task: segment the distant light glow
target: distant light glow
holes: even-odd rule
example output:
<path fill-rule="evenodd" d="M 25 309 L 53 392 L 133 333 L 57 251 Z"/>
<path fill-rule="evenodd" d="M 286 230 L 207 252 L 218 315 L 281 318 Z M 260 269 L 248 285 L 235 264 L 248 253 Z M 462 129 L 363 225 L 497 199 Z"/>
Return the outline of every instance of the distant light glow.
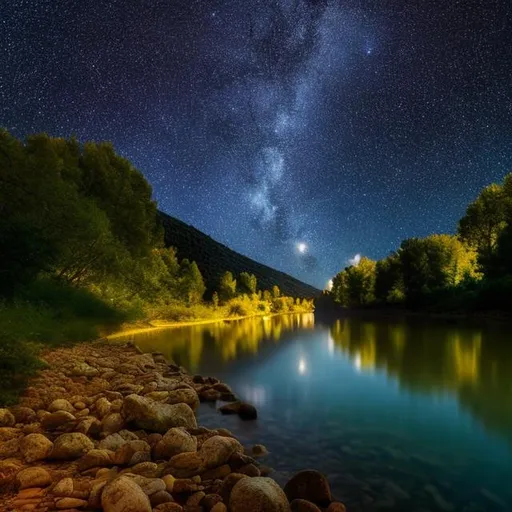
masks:
<path fill-rule="evenodd" d="M 361 259 L 361 254 L 357 253 L 354 257 L 349 259 L 350 266 L 351 265 L 356 266 L 360 263 Z"/>
<path fill-rule="evenodd" d="M 327 284 L 326 289 L 328 291 L 332 291 L 333 285 L 333 281 L 334 280 L 330 279 Z"/>
<path fill-rule="evenodd" d="M 307 252 L 308 248 L 307 244 L 303 242 L 299 242 L 297 245 L 297 250 L 301 253 L 303 254 Z"/>
<path fill-rule="evenodd" d="M 354 366 L 356 370 L 356 371 L 360 372 L 362 368 L 362 360 L 361 355 L 359 352 L 355 354 L 354 361 Z"/>
<path fill-rule="evenodd" d="M 307 369 L 306 362 L 304 358 L 302 358 L 299 360 L 298 369 L 299 373 L 302 375 L 304 375 L 306 373 Z"/>

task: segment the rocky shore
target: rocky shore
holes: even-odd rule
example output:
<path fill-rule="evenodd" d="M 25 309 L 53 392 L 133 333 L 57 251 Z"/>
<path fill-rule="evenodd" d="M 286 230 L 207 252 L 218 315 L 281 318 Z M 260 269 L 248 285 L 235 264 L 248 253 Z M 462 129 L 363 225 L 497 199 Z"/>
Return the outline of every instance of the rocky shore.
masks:
<path fill-rule="evenodd" d="M 258 416 L 254 406 L 237 401 L 229 386 L 212 377 L 192 376 L 159 353 L 143 354 L 134 346 L 93 343 L 54 350 L 43 355 L 48 367 L 33 379 L 16 406 L 0 410 L 0 511 L 35 511 L 180 512 L 344 512 L 344 504 L 333 501 L 328 480 L 315 470 L 300 471 L 282 488 L 268 476 L 272 470 L 259 462 L 267 454 L 264 446 L 243 447 L 229 431 L 221 427 L 214 430 L 198 426 L 195 413 L 201 401 L 229 401 L 219 412 L 237 415 L 250 422 Z"/>

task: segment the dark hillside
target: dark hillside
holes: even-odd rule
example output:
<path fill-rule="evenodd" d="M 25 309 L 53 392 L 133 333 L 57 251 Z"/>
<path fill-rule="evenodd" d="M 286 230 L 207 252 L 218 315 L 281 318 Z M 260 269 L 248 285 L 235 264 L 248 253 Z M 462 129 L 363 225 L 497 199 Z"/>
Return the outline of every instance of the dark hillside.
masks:
<path fill-rule="evenodd" d="M 207 296 L 217 289 L 220 275 L 229 269 L 236 277 L 242 272 L 249 272 L 257 277 L 259 289 L 271 289 L 276 284 L 284 295 L 305 298 L 311 298 L 320 295 L 319 290 L 284 273 L 259 263 L 230 249 L 193 227 L 181 221 L 162 212 L 158 212 L 164 229 L 166 245 L 176 247 L 179 259 L 187 258 L 196 262 L 204 278 L 207 288 Z"/>

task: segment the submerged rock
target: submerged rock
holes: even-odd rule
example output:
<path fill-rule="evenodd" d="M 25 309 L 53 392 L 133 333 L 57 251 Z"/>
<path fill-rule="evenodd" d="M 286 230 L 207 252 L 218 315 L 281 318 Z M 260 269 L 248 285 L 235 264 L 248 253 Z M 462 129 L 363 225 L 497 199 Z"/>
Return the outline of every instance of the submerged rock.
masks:
<path fill-rule="evenodd" d="M 328 506 L 332 499 L 329 483 L 326 477 L 316 470 L 304 470 L 293 476 L 284 487 L 284 491 L 289 500 L 300 499 L 304 499 L 312 502 L 318 505 Z"/>

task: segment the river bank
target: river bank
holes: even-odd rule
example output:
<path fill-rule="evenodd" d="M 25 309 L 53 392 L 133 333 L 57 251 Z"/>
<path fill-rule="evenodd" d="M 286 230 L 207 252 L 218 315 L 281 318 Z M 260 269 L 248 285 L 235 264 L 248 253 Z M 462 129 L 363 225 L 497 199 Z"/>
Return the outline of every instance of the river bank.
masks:
<path fill-rule="evenodd" d="M 219 428 L 209 429 L 198 426 L 194 412 L 202 401 L 230 401 L 229 410 L 252 422 L 258 414 L 251 405 L 240 406 L 229 386 L 212 377 L 193 376 L 158 353 L 142 354 L 132 345 L 108 345 L 102 341 L 46 351 L 41 355 L 48 367 L 31 380 L 16 406 L 0 410 L 0 468 L 1 510 L 33 510 L 40 512 L 55 510 L 105 510 L 111 512 L 209 512 L 245 512 L 303 510 L 336 512 L 344 509 L 343 504 L 333 501 L 327 480 L 315 471 L 302 472 L 293 477 L 283 490 L 268 476 L 272 471 L 258 461 L 267 451 L 260 445 L 243 447 L 228 430 L 222 428 L 222 415 L 219 413 Z"/>

